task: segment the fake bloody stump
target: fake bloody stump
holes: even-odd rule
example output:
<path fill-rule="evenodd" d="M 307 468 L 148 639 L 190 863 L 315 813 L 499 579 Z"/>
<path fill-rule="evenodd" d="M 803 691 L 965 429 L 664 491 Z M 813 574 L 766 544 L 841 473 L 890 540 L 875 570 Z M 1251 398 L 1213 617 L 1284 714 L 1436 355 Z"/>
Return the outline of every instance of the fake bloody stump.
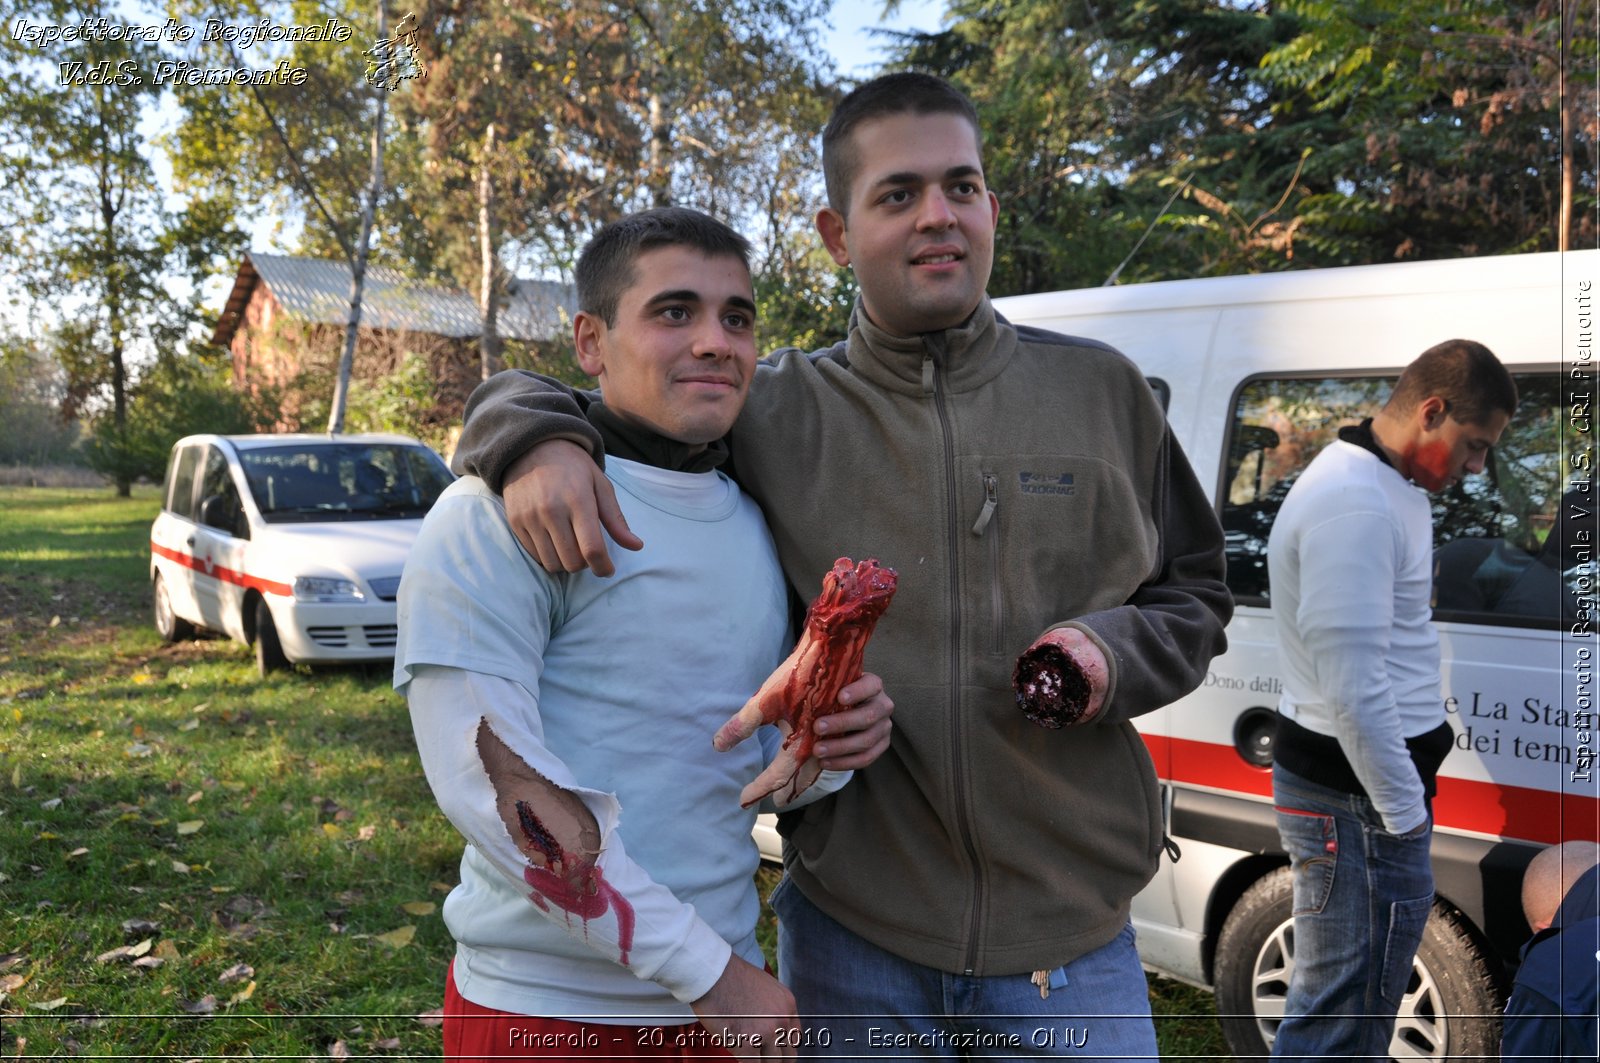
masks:
<path fill-rule="evenodd" d="M 1017 705 L 1029 721 L 1049 729 L 1058 729 L 1073 723 L 1082 717 L 1087 707 L 1090 694 L 1089 678 L 1068 653 L 1059 646 L 1046 642 L 1035 646 L 1020 656 L 1014 669 L 1013 684 Z"/>
<path fill-rule="evenodd" d="M 580 863 L 577 867 L 577 882 L 568 878 L 569 864 L 566 853 L 525 801 L 516 801 L 516 809 L 520 827 L 529 847 L 544 857 L 547 866 L 529 865 L 523 872 L 525 881 L 535 890 L 528 898 L 542 910 L 549 911 L 549 903 L 569 915 L 575 915 L 585 923 L 614 909 L 618 927 L 619 963 L 628 965 L 634 930 L 635 914 L 631 904 L 607 882 L 598 866 L 592 863 Z"/>
<path fill-rule="evenodd" d="M 791 655 L 771 675 L 744 707 L 720 729 L 714 741 L 715 748 L 726 750 L 750 735 L 762 723 L 786 722 L 791 728 L 782 747 L 792 754 L 793 773 L 766 792 L 774 792 L 793 779 L 813 753 L 815 720 L 841 710 L 838 700 L 840 689 L 861 676 L 865 647 L 879 618 L 885 612 L 897 586 L 897 572 L 870 558 L 854 564 L 848 557 L 838 559 L 823 579 L 821 592 L 808 608 L 804 629 Z"/>

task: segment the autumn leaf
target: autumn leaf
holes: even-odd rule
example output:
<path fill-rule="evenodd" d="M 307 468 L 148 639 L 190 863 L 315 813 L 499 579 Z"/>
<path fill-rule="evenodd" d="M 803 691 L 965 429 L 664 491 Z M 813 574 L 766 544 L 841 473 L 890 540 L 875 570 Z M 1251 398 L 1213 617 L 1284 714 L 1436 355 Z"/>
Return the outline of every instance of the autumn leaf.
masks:
<path fill-rule="evenodd" d="M 210 1014 L 215 1012 L 217 1005 L 217 999 L 213 994 L 208 994 L 197 1001 L 191 1001 L 179 998 L 178 1003 L 180 1008 L 188 1014 Z"/>
<path fill-rule="evenodd" d="M 239 963 L 225 971 L 218 978 L 219 983 L 226 984 L 237 981 L 241 981 L 252 978 L 255 972 L 249 964 Z"/>
<path fill-rule="evenodd" d="M 328 1057 L 334 1059 L 342 1060 L 350 1058 L 350 1054 L 345 1042 L 341 1039 L 333 1043 L 328 1050 Z"/>
<path fill-rule="evenodd" d="M 68 997 L 60 997 L 47 1001 L 35 1002 L 28 1005 L 33 1009 L 43 1011 L 53 1011 L 68 1003 Z"/>
<path fill-rule="evenodd" d="M 252 980 L 243 988 L 231 996 L 228 1002 L 228 1006 L 233 1006 L 246 1001 L 252 997 L 257 987 L 257 982 Z"/>
<path fill-rule="evenodd" d="M 390 947 L 399 948 L 409 945 L 415 936 L 416 929 L 415 925 L 406 925 L 384 934 L 376 935 L 374 939 Z"/>
<path fill-rule="evenodd" d="M 437 909 L 437 905 L 430 901 L 412 901 L 400 905 L 401 909 L 411 915 L 421 917 L 432 915 Z"/>
<path fill-rule="evenodd" d="M 177 824 L 177 834 L 181 836 L 186 835 L 191 835 L 201 830 L 205 824 L 205 820 L 196 820 L 182 821 Z"/>
<path fill-rule="evenodd" d="M 418 1014 L 415 1019 L 419 1024 L 425 1027 L 437 1027 L 442 1026 L 443 1018 L 443 1008 L 441 1007 L 432 1011 Z"/>
<path fill-rule="evenodd" d="M 198 718 L 192 718 L 179 724 L 177 729 L 181 732 L 188 732 L 198 729 L 200 722 Z"/>
<path fill-rule="evenodd" d="M 336 838 L 342 835 L 342 828 L 336 824 L 331 822 L 326 822 L 321 825 L 324 832 L 329 838 Z"/>

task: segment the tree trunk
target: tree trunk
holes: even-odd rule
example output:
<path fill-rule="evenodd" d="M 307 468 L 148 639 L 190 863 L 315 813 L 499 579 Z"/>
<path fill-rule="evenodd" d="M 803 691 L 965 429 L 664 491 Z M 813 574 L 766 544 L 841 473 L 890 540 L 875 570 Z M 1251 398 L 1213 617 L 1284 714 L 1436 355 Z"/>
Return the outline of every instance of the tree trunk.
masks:
<path fill-rule="evenodd" d="M 1558 251 L 1569 251 L 1573 222 L 1572 212 L 1578 160 L 1576 97 L 1568 75 L 1571 63 L 1571 53 L 1578 3 L 1568 0 L 1563 5 L 1559 54 L 1559 92 L 1561 115 L 1561 176 L 1558 241 Z"/>
<path fill-rule="evenodd" d="M 123 280 L 126 269 L 116 237 L 116 220 L 122 206 L 122 196 L 113 194 L 112 184 L 109 122 L 102 117 L 101 132 L 106 139 L 100 152 L 98 182 L 104 260 L 105 304 L 113 402 L 113 421 L 119 447 L 125 446 L 127 417 L 127 385 L 124 346 Z M 126 470 L 126 461 L 120 457 L 113 478 L 118 497 L 131 497 L 131 477 Z M 107 87 L 102 85 L 99 89 L 103 117 Z"/>
<path fill-rule="evenodd" d="M 337 434 L 343 431 L 347 396 L 362 313 L 365 275 L 378 198 L 383 188 L 382 160 L 387 89 L 380 86 L 377 95 L 377 103 L 372 142 L 370 181 L 362 216 L 360 234 L 351 265 L 352 283 L 345 338 L 328 424 L 329 434 Z M 383 41 L 387 35 L 387 21 L 383 0 L 378 1 L 378 40 Z"/>
<path fill-rule="evenodd" d="M 496 125 L 491 121 L 487 127 L 478 177 L 478 219 L 481 275 L 480 284 L 480 378 L 486 380 L 501 369 L 501 343 L 498 328 L 499 295 L 501 286 L 493 233 L 493 184 L 491 176 L 491 164 L 495 149 Z"/>
<path fill-rule="evenodd" d="M 649 99 L 649 115 L 651 132 L 648 181 L 651 192 L 653 207 L 671 206 L 671 156 L 669 148 L 671 128 L 660 93 L 652 90 Z"/>

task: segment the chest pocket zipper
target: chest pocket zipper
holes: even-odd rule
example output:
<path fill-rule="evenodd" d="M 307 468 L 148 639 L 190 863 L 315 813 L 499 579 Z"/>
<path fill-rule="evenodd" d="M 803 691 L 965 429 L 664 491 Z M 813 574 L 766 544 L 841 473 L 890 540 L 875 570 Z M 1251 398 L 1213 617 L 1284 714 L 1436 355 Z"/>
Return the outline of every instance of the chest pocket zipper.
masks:
<path fill-rule="evenodd" d="M 1004 652 L 1003 641 L 1004 614 L 1000 565 L 1000 548 L 998 528 L 989 536 L 990 576 L 993 633 L 992 652 L 998 654 Z M 995 475 L 984 473 L 982 477 L 984 492 L 984 502 L 970 533 L 982 539 L 996 518 L 998 509 L 998 479 Z"/>

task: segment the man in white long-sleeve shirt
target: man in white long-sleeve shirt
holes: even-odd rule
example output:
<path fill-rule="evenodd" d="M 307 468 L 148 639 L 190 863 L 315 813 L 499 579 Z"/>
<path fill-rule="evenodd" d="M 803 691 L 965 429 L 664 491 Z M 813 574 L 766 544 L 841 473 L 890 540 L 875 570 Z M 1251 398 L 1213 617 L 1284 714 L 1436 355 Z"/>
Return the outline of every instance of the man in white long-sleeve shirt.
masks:
<path fill-rule="evenodd" d="M 1314 459 L 1288 492 L 1269 539 L 1270 586 L 1284 681 L 1272 779 L 1279 832 L 1293 865 L 1295 966 L 1272 1055 L 1284 1059 L 1387 1057 L 1394 1020 L 1433 900 L 1430 805 L 1439 766 L 1453 744 L 1441 697 L 1439 644 L 1431 619 L 1433 572 L 1431 509 L 1428 495 L 1480 470 L 1517 407 L 1517 387 L 1490 350 L 1473 341 L 1451 340 L 1432 347 L 1405 369 L 1381 412 L 1347 429 Z"/>
<path fill-rule="evenodd" d="M 447 1059 L 591 1055 L 619 1058 L 731 1054 L 750 1059 L 793 1057 L 794 1000 L 763 967 L 754 932 L 759 906 L 752 878 L 759 859 L 750 835 L 757 809 L 740 808 L 740 791 L 773 759 L 788 757 L 776 728 L 726 753 L 713 752 L 712 736 L 782 661 L 790 643 L 786 584 L 759 508 L 715 467 L 725 455 L 720 441 L 742 408 L 756 360 L 755 307 L 743 238 L 694 210 L 663 208 L 626 217 L 597 233 L 578 262 L 574 336 L 579 363 L 600 382 L 603 399 L 586 415 L 606 443 L 606 468 L 628 521 L 667 548 L 625 556 L 614 577 L 546 572 L 516 541 L 498 496 L 473 476 L 454 483 L 430 512 L 401 580 L 395 683 L 407 696 L 423 767 L 442 809 L 469 842 L 443 915 L 458 945 L 446 982 L 444 1045 Z M 887 748 L 892 706 L 870 674 L 843 689 L 845 709 L 817 726 L 816 764 L 825 770 L 797 803 L 831 792 Z"/>

